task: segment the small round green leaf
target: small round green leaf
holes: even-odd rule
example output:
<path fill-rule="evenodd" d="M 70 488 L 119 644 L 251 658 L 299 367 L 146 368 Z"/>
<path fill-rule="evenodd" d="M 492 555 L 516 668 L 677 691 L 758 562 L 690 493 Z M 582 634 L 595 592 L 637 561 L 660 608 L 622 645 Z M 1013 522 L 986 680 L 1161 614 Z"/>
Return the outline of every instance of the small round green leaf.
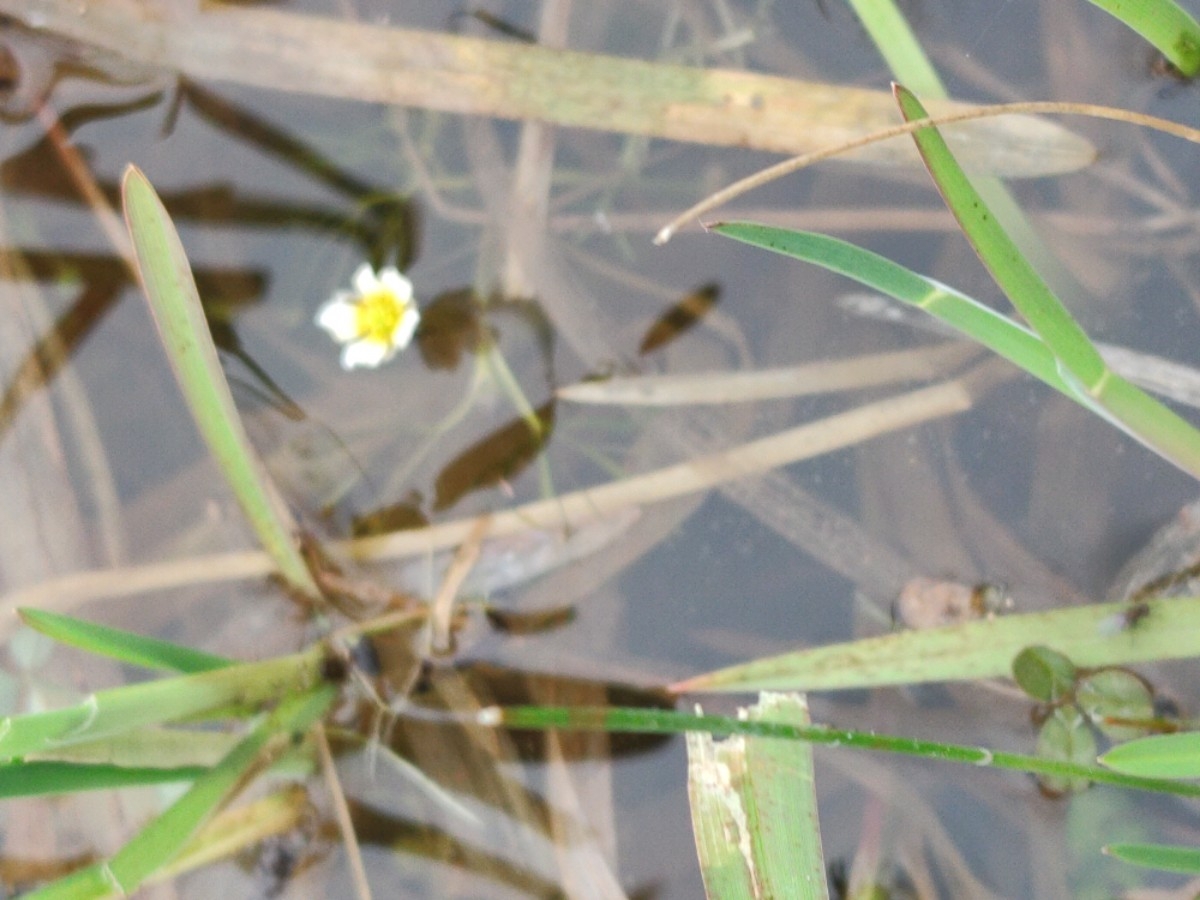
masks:
<path fill-rule="evenodd" d="M 1101 732 L 1114 741 L 1130 740 L 1149 733 L 1148 722 L 1154 717 L 1153 698 L 1150 690 L 1144 681 L 1130 672 L 1120 669 L 1104 669 L 1081 679 L 1076 689 L 1075 700 L 1080 710 Z"/>
<path fill-rule="evenodd" d="M 1053 703 L 1070 694 L 1074 687 L 1077 675 L 1077 671 L 1073 663 L 1064 655 L 1045 646 L 1031 646 L 1021 651 L 1013 661 L 1013 676 L 1015 681 L 1030 697 L 1041 702 Z"/>
<path fill-rule="evenodd" d="M 1094 763 L 1097 751 L 1095 735 L 1083 717 L 1073 708 L 1059 708 L 1043 724 L 1037 739 L 1037 755 L 1046 759 L 1090 765 Z M 1044 775 L 1038 778 L 1044 791 L 1051 794 L 1062 794 L 1078 792 L 1087 788 L 1090 782 L 1085 778 Z"/>

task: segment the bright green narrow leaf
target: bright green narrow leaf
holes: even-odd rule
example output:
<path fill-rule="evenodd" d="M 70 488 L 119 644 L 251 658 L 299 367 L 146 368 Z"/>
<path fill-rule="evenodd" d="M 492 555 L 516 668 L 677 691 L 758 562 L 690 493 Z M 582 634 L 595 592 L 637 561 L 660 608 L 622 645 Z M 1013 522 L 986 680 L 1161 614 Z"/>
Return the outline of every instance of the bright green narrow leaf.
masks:
<path fill-rule="evenodd" d="M 175 644 L 41 610 L 22 608 L 17 611 L 26 625 L 58 641 L 83 650 L 147 668 L 192 673 L 214 670 L 232 664 L 232 660 Z"/>
<path fill-rule="evenodd" d="M 1116 771 L 1144 777 L 1163 778 L 1200 778 L 1200 732 L 1185 732 L 1147 737 L 1115 746 L 1101 757 L 1098 762 Z"/>
<path fill-rule="evenodd" d="M 338 692 L 334 685 L 323 685 L 315 690 L 288 697 L 224 758 L 220 764 L 199 777 L 188 791 L 161 815 L 147 826 L 107 862 L 96 864 L 27 895 L 28 900 L 57 900 L 81 897 L 95 898 L 128 896 L 149 877 L 176 857 L 205 821 L 243 785 L 251 774 L 287 747 L 295 736 L 303 733 L 324 714 Z"/>
<path fill-rule="evenodd" d="M 701 731 L 716 735 L 740 735 L 798 740 L 826 746 L 893 753 L 939 761 L 1024 772 L 1040 776 L 1085 779 L 1100 783 L 1179 796 L 1200 797 L 1200 785 L 1162 779 L 1143 778 L 1115 772 L 1098 765 L 1065 760 L 1053 760 L 1040 757 L 897 736 L 869 733 L 816 725 L 802 725 L 773 721 L 750 721 L 729 716 L 693 714 L 657 709 L 609 707 L 521 707 L 486 707 L 478 715 L 479 724 L 523 730 L 600 731 L 610 733 L 671 734 Z"/>
<path fill-rule="evenodd" d="M 1126 843 L 1107 845 L 1103 851 L 1112 857 L 1137 866 L 1187 874 L 1200 874 L 1200 849 L 1191 847 Z"/>
<path fill-rule="evenodd" d="M 143 172 L 130 164 L 121 183 L 127 226 L 133 242 L 142 284 L 161 335 L 162 341 L 196 424 L 258 536 L 288 584 L 313 599 L 321 596 L 299 551 L 296 525 L 252 448 L 223 375 L 186 255 L 170 217 Z"/>
<path fill-rule="evenodd" d="M 1068 695 L 1074 689 L 1077 673 L 1076 668 L 1066 656 L 1044 646 L 1032 646 L 1024 649 L 1014 658 L 1012 669 L 1013 677 L 1019 687 L 1032 698 L 1041 702 L 1053 703 Z"/>
<path fill-rule="evenodd" d="M 736 735 L 719 742 L 706 733 L 687 733 L 689 799 L 698 852 L 707 896 L 725 899 L 765 897 L 827 898 L 828 890 L 818 825 L 811 749 L 803 743 Z M 744 711 L 746 720 L 808 725 L 807 705 L 800 695 L 764 694 L 756 705 Z"/>
<path fill-rule="evenodd" d="M 1047 645 L 1081 667 L 1123 665 L 1200 655 L 1200 597 L 1150 601 L 1150 612 L 1132 629 L 1113 632 L 1112 621 L 1121 621 L 1128 609 L 1128 602 L 1082 606 L 1021 615 L 1010 615 L 931 630 L 897 632 L 847 643 L 828 645 L 759 659 L 687 679 L 670 687 L 673 692 L 741 692 L 767 690 L 812 691 L 987 678 L 1010 677 L 1013 659 L 1028 645 Z"/>
<path fill-rule="evenodd" d="M 1200 24 L 1173 0 L 1090 0 L 1093 4 L 1108 12 L 1139 34 L 1160 51 L 1183 75 L 1190 77 L 1200 72 Z"/>
<path fill-rule="evenodd" d="M 913 138 L 946 203 L 959 222 L 960 227 L 1001 288 L 1061 364 L 1063 378 L 1093 410 L 1184 471 L 1200 479 L 1200 433 L 1177 414 L 1109 369 L 1085 333 L 1017 248 L 955 160 L 935 127 L 914 131 Z M 907 122 L 928 117 L 926 111 L 913 94 L 897 84 L 894 93 Z"/>
<path fill-rule="evenodd" d="M 80 764 L 61 762 L 16 762 L 0 766 L 0 799 L 19 797 L 69 793 L 81 791 L 161 784 L 194 780 L 206 770 L 201 767 L 167 768 L 155 767 L 130 767 L 102 764 Z"/>
<path fill-rule="evenodd" d="M 731 222 L 714 225 L 712 231 L 755 246 L 818 265 L 853 279 L 864 285 L 926 312 L 990 349 L 1077 402 L 1085 402 L 1061 378 L 1055 358 L 1040 338 L 1025 328 L 977 301 L 935 280 L 914 272 L 882 256 L 836 238 L 810 232 L 794 231 L 746 222 Z"/>

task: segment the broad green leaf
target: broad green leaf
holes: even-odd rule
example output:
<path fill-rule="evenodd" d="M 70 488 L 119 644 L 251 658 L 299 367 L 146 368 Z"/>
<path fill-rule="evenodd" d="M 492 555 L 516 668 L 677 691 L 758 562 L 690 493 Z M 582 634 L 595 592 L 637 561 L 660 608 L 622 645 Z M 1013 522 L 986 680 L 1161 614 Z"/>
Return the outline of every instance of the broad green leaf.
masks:
<path fill-rule="evenodd" d="M 1200 732 L 1184 732 L 1180 733 L 1147 737 L 1117 745 L 1099 758 L 1100 763 L 1118 772 L 1152 778 L 1200 778 Z"/>
<path fill-rule="evenodd" d="M 804 691 L 857 688 L 1011 676 L 1012 660 L 1028 645 L 1046 645 L 1082 667 L 1122 665 L 1200 655 L 1200 597 L 1149 601 L 1149 611 L 1135 630 L 1111 631 L 1111 621 L 1127 613 L 1128 602 L 1073 607 L 1021 615 L 1010 615 L 931 630 L 897 632 L 851 642 L 817 647 L 751 661 L 687 679 L 670 686 L 673 692 L 789 690 Z"/>
<path fill-rule="evenodd" d="M 803 743 L 734 735 L 719 742 L 706 733 L 687 733 L 688 760 L 688 790 L 698 853 L 707 894 L 711 898 L 752 898 L 761 897 L 827 898 L 828 892 L 818 824 L 811 749 Z M 743 711 L 746 721 L 781 722 L 808 725 L 807 703 L 798 695 L 763 694 L 758 704 Z"/>
<path fill-rule="evenodd" d="M 26 625 L 58 641 L 83 650 L 147 668 L 192 673 L 215 670 L 233 664 L 232 660 L 172 643 L 42 610 L 23 608 L 17 611 Z"/>

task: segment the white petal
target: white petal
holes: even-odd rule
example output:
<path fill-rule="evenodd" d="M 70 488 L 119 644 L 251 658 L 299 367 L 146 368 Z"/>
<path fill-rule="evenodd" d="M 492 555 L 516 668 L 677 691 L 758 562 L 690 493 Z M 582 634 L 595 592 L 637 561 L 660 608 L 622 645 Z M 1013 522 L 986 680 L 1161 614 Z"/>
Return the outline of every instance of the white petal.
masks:
<path fill-rule="evenodd" d="M 359 337 L 357 316 L 355 305 L 348 301 L 346 294 L 340 293 L 320 307 L 315 318 L 316 324 L 328 332 L 332 338 L 340 343 L 346 343 Z"/>
<path fill-rule="evenodd" d="M 341 364 L 344 369 L 349 370 L 359 367 L 370 368 L 375 368 L 391 357 L 395 350 L 388 345 L 374 341 L 360 341 L 347 344 L 343 349 L 341 357 Z"/>
<path fill-rule="evenodd" d="M 411 300 L 413 292 L 412 282 L 394 267 L 390 266 L 384 268 L 379 274 L 379 283 L 394 295 L 400 302 L 407 302 Z"/>
<path fill-rule="evenodd" d="M 410 303 L 391 334 L 391 343 L 395 350 L 404 349 L 411 341 L 420 319 L 420 315 L 415 304 Z"/>
<path fill-rule="evenodd" d="M 352 278 L 352 282 L 356 291 L 360 295 L 364 295 L 378 291 L 380 283 L 370 264 L 363 262 L 356 270 Z"/>

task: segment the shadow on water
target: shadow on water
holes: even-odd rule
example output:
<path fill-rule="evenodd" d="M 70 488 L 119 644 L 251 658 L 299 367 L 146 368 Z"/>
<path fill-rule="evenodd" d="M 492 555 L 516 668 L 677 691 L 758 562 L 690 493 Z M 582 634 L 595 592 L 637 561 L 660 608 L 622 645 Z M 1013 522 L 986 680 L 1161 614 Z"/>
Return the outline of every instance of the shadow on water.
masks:
<path fill-rule="evenodd" d="M 488 120 L 282 93 L 121 68 L 68 40 L 20 44 L 18 32 L 1 31 L 22 71 L 0 147 L 0 285 L 14 314 L 0 332 L 0 507 L 5 516 L 0 565 L 5 591 L 84 569 L 195 556 L 247 546 L 237 518 L 197 445 L 156 348 L 121 252 L 104 248 L 63 147 L 75 147 L 100 199 L 117 206 L 116 174 L 131 159 L 146 169 L 183 234 L 218 347 L 254 441 L 306 526 L 325 537 L 421 530 L 697 457 L 857 403 L 821 395 L 695 410 L 579 406 L 555 398 L 558 386 L 611 374 L 725 372 L 927 346 L 934 336 L 846 313 L 830 300 L 848 291 L 830 276 L 738 249 L 695 230 L 654 251 L 647 239 L 681 207 L 769 159 L 766 154 Z M 687 818 L 681 741 L 608 735 L 503 733 L 462 722 L 491 703 L 670 706 L 653 685 L 774 651 L 891 631 L 893 603 L 919 579 L 962 587 L 1001 582 L 1023 612 L 1086 601 L 1100 593 L 1120 560 L 1178 498 L 1182 483 L 1097 423 L 1024 381 L 1007 382 L 965 415 L 685 498 L 646 504 L 600 529 L 547 528 L 483 542 L 475 580 L 465 582 L 449 658 L 430 658 L 422 634 L 405 632 L 358 673 L 391 706 L 420 713 L 394 720 L 353 690 L 330 726 L 370 876 L 382 896 L 572 896 L 693 897 L 701 891 Z M 1116 823 L 1145 813 L 1136 801 L 1089 797 L 1053 805 L 1023 781 L 827 752 L 818 767 L 824 841 L 845 885 L 893 871 L 898 896 L 1112 896 L 1124 876 L 1084 855 L 1117 833 L 1081 840 L 1087 819 Z M 599 3 L 575 8 L 568 45 L 726 68 L 738 66 L 879 86 L 884 71 L 848 14 L 815 5 L 696 3 L 660 8 Z M 1125 301 L 1143 279 L 1176 293 L 1195 259 L 1177 235 L 1153 230 L 1167 213 L 1158 183 L 1186 164 L 1145 147 L 1116 147 L 1102 165 L 1115 199 L 1080 176 L 1031 199 L 1037 220 L 1095 305 L 1079 314 L 1133 344 L 1142 340 Z M 843 232 L 974 294 L 994 296 L 922 180 L 837 167 L 784 181 L 738 208 L 741 214 Z M 232 590 L 199 582 L 152 597 L 88 606 L 87 615 L 207 647 L 261 655 L 293 649 L 312 629 L 261 582 Z M 881 690 L 812 700 L 815 718 L 853 727 L 1030 750 L 1027 702 L 975 685 L 932 691 Z M 980 28 L 1037 33 L 1021 16 L 1044 16 L 1047 33 L 1120 41 L 1077 13 L 1002 9 L 971 25 L 926 7 L 918 19 L 962 94 L 1070 95 L 1052 41 L 1001 57 Z M 413 279 L 423 314 L 413 349 L 377 371 L 344 372 L 312 315 L 361 263 L 396 266 Z M 133 796 L 4 809 L 0 877 L 11 889 L 91 859 L 153 806 Z M 180 896 L 204 896 L 243 876 L 253 896 L 334 896 L 345 891 L 344 864 L 321 789 L 312 783 L 304 822 L 243 854 L 241 876 L 228 864 L 181 882 Z M 13 657 L 0 689 L 7 710 L 124 674 L 44 651 L 37 665 Z M 348 592 L 365 583 L 414 605 L 433 592 L 452 560 L 441 550 L 373 568 L 331 560 Z M 537 27 L 530 10 L 509 5 L 510 17 L 437 4 L 443 23 L 522 46 Z M 1130 105 L 1178 104 L 1129 71 L 1090 73 Z M 1168 353 L 1174 334 L 1145 337 Z"/>

